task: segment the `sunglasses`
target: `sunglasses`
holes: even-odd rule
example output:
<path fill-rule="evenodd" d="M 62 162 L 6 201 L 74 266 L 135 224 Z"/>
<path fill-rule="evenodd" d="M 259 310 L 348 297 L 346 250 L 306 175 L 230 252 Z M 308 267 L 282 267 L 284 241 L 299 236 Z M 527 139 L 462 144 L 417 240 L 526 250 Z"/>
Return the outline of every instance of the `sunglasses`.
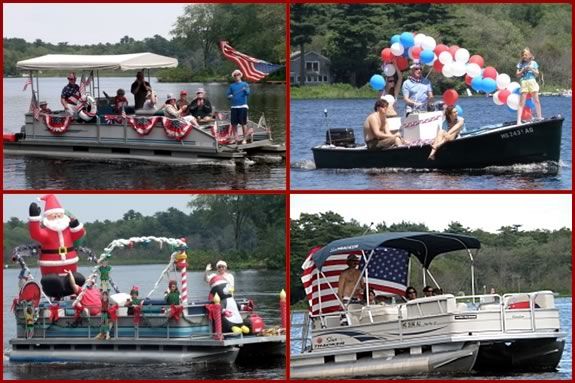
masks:
<path fill-rule="evenodd" d="M 395 79 L 391 78 L 386 80 L 389 82 L 392 83 L 396 82 L 395 81 Z"/>

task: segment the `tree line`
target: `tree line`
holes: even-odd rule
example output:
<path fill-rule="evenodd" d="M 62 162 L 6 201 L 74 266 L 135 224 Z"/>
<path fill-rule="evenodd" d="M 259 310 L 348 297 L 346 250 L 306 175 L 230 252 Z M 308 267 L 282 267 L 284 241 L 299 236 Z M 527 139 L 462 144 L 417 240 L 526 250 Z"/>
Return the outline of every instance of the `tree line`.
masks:
<path fill-rule="evenodd" d="M 571 5 L 563 4 L 472 4 L 458 5 L 436 4 L 293 4 L 291 8 L 290 29 L 292 50 L 308 51 L 315 50 L 331 60 L 331 72 L 336 82 L 349 83 L 357 87 L 363 86 L 373 74 L 380 72 L 380 51 L 389 45 L 390 38 L 405 31 L 422 33 L 432 36 L 439 43 L 454 45 L 468 49 L 471 54 L 479 54 L 484 57 L 486 65 L 494 66 L 500 73 L 507 73 L 514 79 L 516 64 L 519 60 L 520 51 L 525 47 L 530 47 L 542 71 L 541 81 L 548 86 L 571 88 L 572 38 Z M 432 73 L 430 79 L 441 89 L 450 87 L 459 88 L 466 87 L 462 79 L 446 79 L 440 74 Z"/>
<path fill-rule="evenodd" d="M 113 221 L 108 220 L 83 223 L 88 233 L 74 245 L 88 247 L 98 256 L 113 239 L 147 236 L 185 238 L 189 247 L 187 252 L 190 269 L 202 270 L 207 263 L 225 259 L 232 269 L 251 268 L 285 270 L 285 197 L 274 195 L 201 195 L 193 198 L 188 205 L 193 210 L 188 214 L 174 208 L 147 217 L 134 210 L 127 211 L 120 220 Z M 170 249 L 160 249 L 152 243 L 149 247 L 126 248 L 116 253 L 110 263 L 165 263 L 169 258 L 171 253 Z M 22 244 L 34 243 L 30 240 L 27 223 L 12 216 L 4 225 L 3 259 L 5 264 L 11 264 L 11 252 L 13 248 Z M 36 266 L 36 260 L 29 260 L 29 266 Z"/>
<path fill-rule="evenodd" d="M 3 38 L 4 58 L 4 77 L 20 75 L 15 65 L 18 61 L 48 54 L 91 54 L 104 55 L 149 52 L 177 58 L 179 62 L 178 68 L 157 71 L 158 79 L 168 81 L 200 81 L 204 79 L 227 79 L 236 65 L 224 58 L 219 49 L 219 40 L 227 40 L 236 49 L 251 56 L 274 63 L 285 63 L 285 7 L 279 4 L 268 5 L 254 4 L 195 4 L 186 6 L 182 15 L 178 17 L 172 30 L 170 39 L 157 35 L 138 41 L 127 35 L 121 38 L 119 42 L 82 45 L 71 45 L 65 42 L 55 44 L 45 42 L 38 38 L 32 43 L 20 38 Z M 281 70 L 267 78 L 285 79 L 285 72 Z"/>
<path fill-rule="evenodd" d="M 474 260 L 476 281 L 476 293 L 483 293 L 484 286 L 487 292 L 493 287 L 499 293 L 542 290 L 551 290 L 558 293 L 571 295 L 572 290 L 571 279 L 571 230 L 566 228 L 551 231 L 543 229 L 531 230 L 521 230 L 521 225 L 503 226 L 495 234 L 478 229 L 471 229 L 454 220 L 443 232 L 470 235 L 480 239 L 482 246 Z M 290 272 L 291 304 L 304 300 L 305 294 L 300 278 L 302 274 L 301 266 L 310 250 L 316 246 L 322 246 L 337 239 L 379 232 L 410 232 L 430 231 L 426 224 L 420 223 L 404 222 L 388 225 L 384 222 L 378 223 L 373 229 L 354 220 L 347 221 L 339 214 L 332 212 L 315 214 L 302 214 L 299 219 L 290 221 Z M 461 251 L 438 256 L 430 266 L 430 271 L 446 292 L 455 294 L 460 291 L 471 294 L 470 259 L 466 252 Z M 410 281 L 421 293 L 422 283 L 421 269 L 417 260 L 412 259 Z"/>

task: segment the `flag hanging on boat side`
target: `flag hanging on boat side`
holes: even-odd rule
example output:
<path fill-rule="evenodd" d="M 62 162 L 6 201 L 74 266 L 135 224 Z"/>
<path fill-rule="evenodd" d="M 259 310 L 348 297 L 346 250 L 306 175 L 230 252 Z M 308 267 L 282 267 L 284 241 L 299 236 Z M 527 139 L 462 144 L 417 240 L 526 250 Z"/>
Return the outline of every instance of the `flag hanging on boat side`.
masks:
<path fill-rule="evenodd" d="M 41 109 L 40 109 L 35 93 L 33 93 L 29 109 L 29 112 L 33 114 L 34 118 L 34 119 L 39 120 L 39 117 Z"/>
<path fill-rule="evenodd" d="M 358 255 L 361 259 L 359 269 L 363 270 L 366 263 L 360 252 L 350 252 L 334 254 L 328 257 L 324 263 L 319 274 L 312 255 L 322 247 L 316 247 L 309 252 L 302 266 L 304 272 L 301 278 L 310 307 L 311 313 L 315 315 L 322 313 L 327 313 L 341 311 L 342 308 L 336 296 L 337 292 L 339 276 L 347 267 L 347 257 L 351 254 Z M 409 253 L 404 250 L 389 248 L 377 248 L 374 253 L 367 267 L 367 281 L 369 288 L 380 295 L 399 295 L 403 296 L 407 286 L 407 280 Z"/>
<path fill-rule="evenodd" d="M 23 89 L 23 91 L 27 91 L 26 90 L 29 85 L 32 85 L 32 79 L 30 78 L 28 78 L 25 83 Z"/>
<path fill-rule="evenodd" d="M 244 78 L 253 81 L 258 81 L 264 78 L 268 75 L 278 70 L 283 67 L 282 65 L 274 64 L 258 59 L 252 57 L 238 51 L 231 47 L 227 41 L 220 41 L 220 48 L 224 56 L 238 65 L 244 76 Z"/>
<path fill-rule="evenodd" d="M 86 93 L 86 87 L 88 87 L 91 83 L 93 79 L 93 72 L 92 70 L 87 78 L 86 79 L 83 72 L 82 74 L 79 89 L 81 95 L 85 95 Z"/>

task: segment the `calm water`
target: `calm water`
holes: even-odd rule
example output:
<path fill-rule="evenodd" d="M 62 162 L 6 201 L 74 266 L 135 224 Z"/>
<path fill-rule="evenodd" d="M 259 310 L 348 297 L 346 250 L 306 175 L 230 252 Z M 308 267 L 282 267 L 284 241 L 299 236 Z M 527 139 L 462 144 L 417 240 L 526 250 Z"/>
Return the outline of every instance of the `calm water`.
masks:
<path fill-rule="evenodd" d="M 4 357 L 4 379 L 48 379 L 52 380 L 95 379 L 267 379 L 277 379 L 285 377 L 285 363 L 282 359 L 264 363 L 260 361 L 247 362 L 242 365 L 226 365 L 222 368 L 199 365 L 154 365 L 112 366 L 114 365 L 99 366 L 84 364 L 24 364 L 11 364 Z M 279 302 L 279 292 L 286 287 L 284 273 L 247 270 L 236 272 L 231 269 L 236 281 L 236 295 L 251 297 L 256 304 L 256 311 L 261 314 L 267 325 L 280 325 Z M 134 285 L 139 285 L 142 295 L 146 296 L 166 265 L 142 265 L 140 266 L 113 266 L 111 276 L 122 292 L 127 292 Z M 17 296 L 17 269 L 4 270 L 3 290 L 4 294 L 3 309 L 3 344 L 5 349 L 9 346 L 8 341 L 15 336 L 16 330 L 10 309 L 13 298 Z M 188 281 L 190 299 L 197 298 L 206 299 L 209 292 L 208 285 L 204 282 L 204 272 L 188 272 Z M 165 289 L 161 285 L 153 296 L 160 297 Z M 80 268 L 80 272 L 85 275 L 89 274 L 88 268 Z M 34 278 L 39 279 L 39 270 L 33 269 Z"/>
<path fill-rule="evenodd" d="M 31 189 L 180 189 L 218 189 L 222 190 L 255 189 L 285 189 L 285 164 L 252 166 L 246 170 L 232 169 L 220 166 L 163 165 L 140 162 L 102 162 L 71 160 L 58 160 L 17 156 L 6 156 L 4 160 L 4 188 L 12 190 Z M 275 141 L 279 143 L 285 142 L 285 85 L 251 84 L 252 93 L 249 103 L 250 107 L 249 116 L 256 121 L 264 113 Z M 22 91 L 25 79 L 21 78 L 4 79 L 3 122 L 4 132 L 18 132 L 24 121 L 24 113 L 28 110 L 30 103 L 30 90 Z M 228 110 L 229 106 L 225 93 L 228 85 L 219 83 L 159 83 L 152 77 L 151 84 L 157 93 L 160 103 L 165 100 L 167 93 L 172 93 L 177 96 L 181 90 L 187 90 L 189 101 L 194 97 L 197 87 L 204 87 L 214 107 L 219 110 Z M 40 99 L 48 102 L 48 106 L 53 109 L 60 109 L 59 95 L 66 82 L 64 78 L 42 78 L 40 82 Z M 106 91 L 110 96 L 115 95 L 118 88 L 125 88 L 129 102 L 133 103 L 133 98 L 129 91 L 133 78 L 100 78 L 101 91 Z"/>
<path fill-rule="evenodd" d="M 541 165 L 522 165 L 481 170 L 457 172 L 433 172 L 424 170 L 390 169 L 315 170 L 311 147 L 324 142 L 326 126 L 333 127 L 350 127 L 354 129 L 356 141 L 363 143 L 362 125 L 367 115 L 372 111 L 374 100 L 292 100 L 290 109 L 291 137 L 290 143 L 291 181 L 291 189 L 340 189 L 401 190 L 406 189 L 467 190 L 516 189 L 530 190 L 535 189 L 571 189 L 572 177 L 572 117 L 571 98 L 561 97 L 541 97 L 544 116 L 550 116 L 560 114 L 565 117 L 563 128 L 559 174 L 550 174 L 549 168 Z M 494 105 L 491 98 L 467 98 L 461 97 L 459 103 L 464 111 L 464 116 L 468 129 L 475 129 L 481 126 L 515 119 L 515 115 L 508 111 L 506 107 Z M 324 109 L 328 109 L 328 121 L 324 117 Z"/>
<path fill-rule="evenodd" d="M 517 373 L 503 376 L 497 375 L 485 375 L 473 374 L 458 376 L 435 375 L 431 376 L 422 376 L 410 377 L 410 379 L 426 379 L 430 378 L 437 379 L 486 379 L 490 380 L 509 379 L 529 379 L 538 380 L 543 379 L 547 380 L 556 379 L 571 379 L 572 375 L 572 302 L 571 298 L 557 298 L 556 305 L 560 312 L 562 330 L 567 333 L 565 348 L 560 362 L 556 372 L 534 373 Z M 300 340 L 294 340 L 301 337 L 301 326 L 297 327 L 293 326 L 291 330 L 291 338 L 295 339 L 290 342 L 290 353 L 295 354 L 300 353 L 302 344 Z M 292 318 L 292 324 L 303 324 L 304 313 L 293 313 Z M 387 377 L 386 375 L 385 379 L 405 379 L 405 377 Z"/>

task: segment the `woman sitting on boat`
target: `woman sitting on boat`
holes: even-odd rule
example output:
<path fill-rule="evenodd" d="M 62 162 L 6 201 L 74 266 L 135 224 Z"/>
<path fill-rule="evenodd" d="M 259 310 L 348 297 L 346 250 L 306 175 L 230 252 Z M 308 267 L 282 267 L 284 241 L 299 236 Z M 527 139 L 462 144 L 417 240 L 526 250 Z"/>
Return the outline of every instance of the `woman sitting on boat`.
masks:
<path fill-rule="evenodd" d="M 164 109 L 164 116 L 173 119 L 182 119 L 192 124 L 193 126 L 198 127 L 199 125 L 195 117 L 189 115 L 184 117 L 185 112 L 189 105 L 184 105 L 179 109 L 176 104 L 176 99 L 172 94 L 168 94 Z"/>
<path fill-rule="evenodd" d="M 451 105 L 446 108 L 445 113 L 445 119 L 442 126 L 432 144 L 432 149 L 430 154 L 428 158 L 431 160 L 435 160 L 435 154 L 439 147 L 443 145 L 446 142 L 455 140 L 459 135 L 464 126 L 464 119 L 458 116 L 457 108 Z"/>
<path fill-rule="evenodd" d="M 402 74 L 398 67 L 396 62 L 394 60 L 393 64 L 395 68 L 395 74 L 391 76 L 387 76 L 385 86 L 381 93 L 380 98 L 385 100 L 388 102 L 388 106 L 386 114 L 386 117 L 390 118 L 399 116 L 397 112 L 394 107 L 395 103 L 399 96 L 401 91 L 403 80 Z"/>

